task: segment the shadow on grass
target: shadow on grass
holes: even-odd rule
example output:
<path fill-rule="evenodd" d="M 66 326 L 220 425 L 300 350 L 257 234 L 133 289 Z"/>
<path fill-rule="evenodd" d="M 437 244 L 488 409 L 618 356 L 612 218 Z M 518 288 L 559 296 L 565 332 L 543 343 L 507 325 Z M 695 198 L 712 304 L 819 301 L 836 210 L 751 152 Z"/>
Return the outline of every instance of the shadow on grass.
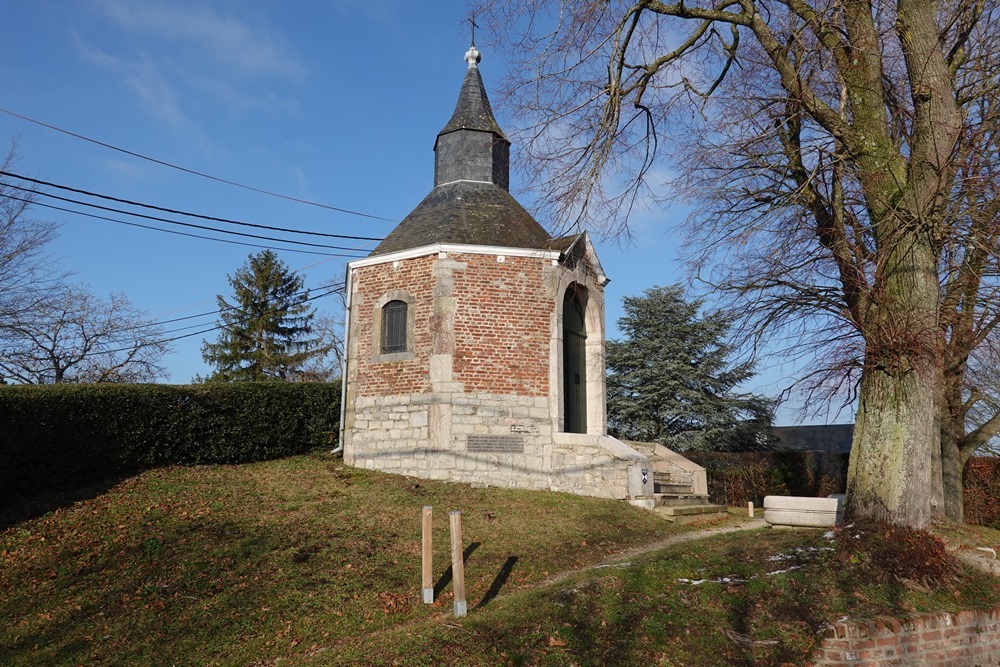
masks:
<path fill-rule="evenodd" d="M 438 598 L 444 589 L 453 579 L 453 568 L 450 564 L 433 588 L 434 599 Z M 481 542 L 473 542 L 468 545 L 463 552 L 463 565 L 467 563 L 471 555 L 481 546 Z"/>
<path fill-rule="evenodd" d="M 504 584 L 505 584 L 518 560 L 518 556 L 510 556 L 505 562 L 485 595 L 475 607 L 477 609 L 484 607 L 497 597 Z"/>
<path fill-rule="evenodd" d="M 130 472 L 116 474 L 82 484 L 69 485 L 56 489 L 49 487 L 28 490 L 20 489 L 15 492 L 4 493 L 0 497 L 0 532 L 21 523 L 59 509 L 68 507 L 78 502 L 95 498 L 105 493 L 122 482 L 141 473 L 142 469 Z"/>

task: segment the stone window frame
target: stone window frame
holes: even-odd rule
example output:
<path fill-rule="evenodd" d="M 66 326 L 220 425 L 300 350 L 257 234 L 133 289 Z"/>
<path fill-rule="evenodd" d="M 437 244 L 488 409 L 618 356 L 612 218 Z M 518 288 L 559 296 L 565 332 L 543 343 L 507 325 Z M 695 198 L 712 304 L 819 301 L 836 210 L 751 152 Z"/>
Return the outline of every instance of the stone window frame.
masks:
<path fill-rule="evenodd" d="M 404 290 L 389 290 L 379 299 L 375 302 L 373 312 L 372 363 L 383 363 L 410 360 L 415 358 L 414 347 L 414 297 Z M 383 308 L 391 301 L 402 301 L 407 305 L 406 328 L 406 351 L 391 353 L 381 353 L 382 340 Z"/>
<path fill-rule="evenodd" d="M 409 304 L 402 300 L 390 300 L 382 307 L 381 314 L 382 329 L 381 334 L 381 354 L 404 352 L 408 350 L 408 341 L 406 321 L 409 310 Z"/>

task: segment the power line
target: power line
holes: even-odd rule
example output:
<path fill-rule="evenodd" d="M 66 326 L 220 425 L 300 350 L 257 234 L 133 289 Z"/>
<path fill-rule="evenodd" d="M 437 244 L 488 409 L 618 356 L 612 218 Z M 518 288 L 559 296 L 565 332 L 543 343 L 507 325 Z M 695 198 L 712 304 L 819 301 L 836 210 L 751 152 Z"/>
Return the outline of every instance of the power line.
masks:
<path fill-rule="evenodd" d="M 104 206 L 27 188 L 8 183 L 7 187 L 54 199 L 60 201 L 139 218 L 192 228 L 249 238 L 286 243 L 297 245 L 327 249 L 351 251 L 361 251 L 362 248 L 335 246 L 331 245 L 271 237 L 243 232 L 231 231 L 209 226 L 173 220 L 167 218 L 132 212 L 127 210 Z"/>
<path fill-rule="evenodd" d="M 207 311 L 202 313 L 164 320 L 160 320 L 150 325 L 159 325 L 182 321 L 218 314 L 220 311 L 218 309 L 211 311 Z"/>
<path fill-rule="evenodd" d="M 154 226 L 131 222 L 48 204 L 8 195 L 9 199 L 30 203 L 34 205 L 87 217 L 103 220 L 125 225 L 166 233 L 248 247 L 264 249 L 274 249 L 292 253 L 307 254 L 328 257 L 339 257 L 360 258 L 366 256 L 362 254 L 336 253 L 328 253 L 290 248 L 286 248 L 242 242 L 229 239 L 223 239 L 175 230 L 159 228 Z"/>
<path fill-rule="evenodd" d="M 157 340 L 149 344 L 164 344 L 187 338 L 197 336 L 224 328 L 227 324 L 218 324 L 212 327 L 191 333 Z M 344 287 L 341 283 L 334 288 L 320 294 L 303 299 L 300 303 L 311 301 L 328 296 L 337 292 Z M 120 352 L 126 352 L 135 349 L 134 347 L 126 347 L 113 350 L 102 350 L 96 354 L 112 354 Z M 268 313 L 276 312 L 273 310 Z"/>
<path fill-rule="evenodd" d="M 189 316 L 165 320 L 149 321 L 134 328 L 145 329 L 162 326 L 164 324 L 203 317 L 220 315 L 225 310 L 239 310 L 238 306 L 227 305 L 226 307 Z M 306 295 L 319 289 L 332 289 L 332 293 L 342 290 L 345 283 L 329 283 L 313 289 L 305 288 L 288 296 L 294 298 L 302 295 Z M 205 326 L 204 322 L 159 332 L 162 333 L 172 333 L 178 331 Z M 311 297 L 304 300 L 306 301 L 311 300 Z M 280 276 L 274 279 L 280 279 Z"/>
<path fill-rule="evenodd" d="M 320 259 L 304 266 L 292 269 L 292 273 L 299 274 L 306 270 L 336 259 L 340 254 Z M 213 314 L 217 314 L 220 310 L 214 310 L 203 313 L 163 320 L 157 320 L 161 323 L 167 323 L 186 320 Z M 173 309 L 164 314 L 166 315 L 187 310 L 210 302 L 210 299 L 185 306 Z M 320 288 L 324 288 L 330 285 L 324 285 Z M 343 287 L 343 283 L 339 286 Z"/>
<path fill-rule="evenodd" d="M 223 223 L 284 232 L 333 238 L 372 241 L 382 241 L 383 237 L 370 237 L 335 234 L 270 226 L 188 212 L 134 201 L 93 192 L 0 170 L 0 175 L 10 177 L 75 193 L 159 211 Z"/>
<path fill-rule="evenodd" d="M 0 112 L 10 115 L 46 128 L 119 152 L 187 173 L 236 187 L 283 199 L 347 214 L 387 222 L 399 222 L 392 219 L 315 202 L 286 195 L 247 185 L 184 167 L 132 151 L 61 128 L 0 107 Z"/>

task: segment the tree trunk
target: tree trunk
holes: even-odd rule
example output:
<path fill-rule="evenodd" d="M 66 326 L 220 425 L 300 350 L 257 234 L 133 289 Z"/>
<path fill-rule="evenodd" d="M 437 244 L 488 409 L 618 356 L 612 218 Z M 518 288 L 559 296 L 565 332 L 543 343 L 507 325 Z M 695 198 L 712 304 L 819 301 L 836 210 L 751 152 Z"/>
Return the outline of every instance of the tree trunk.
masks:
<path fill-rule="evenodd" d="M 887 251 L 881 273 L 877 276 L 875 295 L 861 327 L 866 339 L 864 371 L 859 392 L 859 406 L 848 473 L 847 514 L 860 515 L 920 529 L 930 524 L 933 470 L 933 448 L 940 448 L 939 379 L 942 372 L 937 347 L 937 309 L 939 297 L 935 255 L 925 236 L 921 235 L 913 221 L 917 216 L 905 218 L 898 214 L 885 217 L 880 226 Z"/>
<path fill-rule="evenodd" d="M 940 434 L 941 446 L 931 446 L 931 487 L 930 500 L 931 516 L 933 520 L 939 521 L 947 519 L 947 492 L 944 485 L 943 472 L 943 443 L 944 435 L 940 428 L 940 419 L 938 415 L 932 428 Z"/>
<path fill-rule="evenodd" d="M 943 494 L 944 516 L 947 520 L 964 524 L 963 468 L 967 457 L 963 455 L 963 445 L 966 438 L 965 427 L 965 419 L 966 411 L 963 405 L 962 389 L 964 385 L 964 376 L 947 372 L 941 384 L 943 399 L 939 410 L 940 435 L 941 482 Z"/>
<path fill-rule="evenodd" d="M 931 445 L 937 446 L 938 434 L 934 432 L 934 400 L 933 369 L 914 370 L 897 377 L 877 369 L 865 373 L 861 383 L 858 413 L 849 465 L 847 511 L 851 515 L 861 515 L 916 528 L 925 528 L 930 522 Z"/>
<path fill-rule="evenodd" d="M 963 455 L 961 449 L 948 429 L 942 429 L 941 436 L 941 443 L 942 479 L 944 495 L 944 505 L 945 515 L 948 520 L 958 523 L 964 523 L 963 470 L 967 457 Z"/>

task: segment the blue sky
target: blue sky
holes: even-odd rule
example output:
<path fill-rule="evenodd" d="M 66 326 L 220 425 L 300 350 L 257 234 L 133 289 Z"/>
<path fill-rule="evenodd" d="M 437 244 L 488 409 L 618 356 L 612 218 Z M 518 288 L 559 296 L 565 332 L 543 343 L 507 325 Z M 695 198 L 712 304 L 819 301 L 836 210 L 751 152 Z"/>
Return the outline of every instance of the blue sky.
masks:
<path fill-rule="evenodd" d="M 134 152 L 241 184 L 398 221 L 432 188 L 434 137 L 452 113 L 466 65 L 462 59 L 469 41 L 466 4 L 458 0 L 419 2 L 338 0 L 283 3 L 260 0 L 185 2 L 150 0 L 8 0 L 0 3 L 4 19 L 0 28 L 0 108 Z M 17 137 L 20 174 L 99 193 L 202 214 L 269 225 L 356 236 L 384 236 L 394 223 L 339 213 L 238 188 L 132 157 L 0 112 L 0 142 Z M 157 320 L 175 318 L 212 310 L 216 293 L 230 293 L 226 278 L 256 249 L 182 237 L 39 208 L 34 216 L 60 223 L 60 234 L 50 253 L 97 293 L 122 292 Z M 638 294 L 648 287 L 682 280 L 675 239 L 668 231 L 685 217 L 680 210 L 655 210 L 635 217 L 636 244 L 625 248 L 597 237 L 598 252 L 608 276 L 607 317 L 611 336 L 623 296 Z M 278 252 L 289 267 L 301 269 L 309 288 L 343 279 L 345 258 Z M 201 336 L 177 341 L 167 361 L 173 382 L 183 383 L 208 371 L 200 356 Z M 484 50 L 481 72 L 491 92 L 506 69 L 502 56 Z M 365 255 L 371 242 L 304 239 L 358 248 Z M 777 391 L 773 373 L 763 376 L 756 388 L 771 395 Z M 502 127 L 511 126 L 494 95 L 494 108 Z M 317 301 L 320 310 L 336 310 L 335 300 Z M 192 320 L 212 326 L 214 317 Z"/>

